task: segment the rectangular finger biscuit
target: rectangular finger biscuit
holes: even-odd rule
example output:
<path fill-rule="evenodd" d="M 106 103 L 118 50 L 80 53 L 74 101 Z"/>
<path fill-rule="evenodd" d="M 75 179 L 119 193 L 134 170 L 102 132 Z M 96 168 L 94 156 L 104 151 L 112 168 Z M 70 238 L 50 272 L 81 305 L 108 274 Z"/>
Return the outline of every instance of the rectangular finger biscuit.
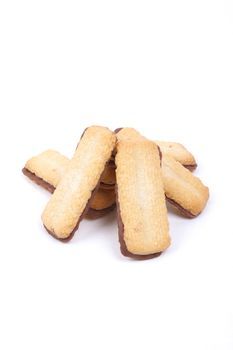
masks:
<path fill-rule="evenodd" d="M 97 126 L 93 126 L 86 129 L 72 158 L 67 165 L 66 170 L 45 209 L 42 215 L 42 220 L 47 231 L 55 237 L 61 240 L 67 240 L 71 238 L 74 232 L 78 227 L 80 221 L 89 208 L 92 197 L 95 192 L 100 181 L 101 176 L 110 157 L 116 142 L 116 136 L 107 128 Z"/>
<path fill-rule="evenodd" d="M 117 200 L 119 238 L 121 246 L 121 251 L 123 255 L 139 258 L 150 258 L 156 256 L 166 249 L 170 244 L 169 230 L 168 225 L 167 212 L 160 165 L 160 156 L 158 148 L 154 143 L 146 140 L 135 141 L 121 140 L 119 136 L 117 146 L 117 152 L 115 160 L 116 164 Z"/>
<path fill-rule="evenodd" d="M 195 176 L 172 157 L 171 157 L 163 153 L 162 158 L 162 170 L 164 187 L 167 199 L 170 203 L 174 205 L 186 216 L 191 218 L 196 216 L 200 214 L 204 208 L 206 204 L 209 197 L 209 191 L 207 187 L 203 185 L 203 184 L 199 178 Z"/>
<path fill-rule="evenodd" d="M 158 141 L 157 139 L 156 143 L 160 148 L 161 152 L 165 155 L 172 156 L 175 160 L 179 162 L 185 167 L 190 170 L 195 170 L 197 166 L 197 165 L 196 161 L 194 157 L 182 144 L 174 142 Z"/>

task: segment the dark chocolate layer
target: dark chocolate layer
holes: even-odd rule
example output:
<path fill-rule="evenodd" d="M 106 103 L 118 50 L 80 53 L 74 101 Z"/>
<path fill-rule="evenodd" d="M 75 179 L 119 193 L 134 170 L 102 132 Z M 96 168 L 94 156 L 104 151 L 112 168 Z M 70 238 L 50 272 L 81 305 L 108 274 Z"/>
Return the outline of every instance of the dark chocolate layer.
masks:
<path fill-rule="evenodd" d="M 195 218 L 197 215 L 192 214 L 192 213 L 184 208 L 179 204 L 172 199 L 171 199 L 166 196 L 167 201 L 179 210 L 180 213 L 184 216 L 188 218 Z"/>
<path fill-rule="evenodd" d="M 104 216 L 115 209 L 116 205 L 115 203 L 113 204 L 109 207 L 102 209 L 98 210 L 91 208 L 89 208 L 88 213 L 87 213 L 85 218 L 88 219 L 92 220 L 100 218 Z"/>
<path fill-rule="evenodd" d="M 185 165 L 183 164 L 184 167 L 191 171 L 193 171 L 197 168 L 197 164 L 193 164 L 187 165 L 189 164 Z"/>
<path fill-rule="evenodd" d="M 42 179 L 43 178 L 38 177 L 35 173 L 33 173 L 26 168 L 24 167 L 22 170 L 23 174 L 29 178 L 34 182 L 45 189 L 52 193 L 54 192 L 55 188 L 55 187 L 50 184 Z"/>
<path fill-rule="evenodd" d="M 114 131 L 114 133 L 116 133 L 120 132 L 123 128 L 122 127 L 120 128 L 116 128 Z"/>
<path fill-rule="evenodd" d="M 112 190 L 110 191 L 114 190 L 115 186 L 115 184 L 114 184 L 109 185 L 111 184 L 105 184 L 107 183 L 100 182 L 100 188 L 106 190 Z"/>

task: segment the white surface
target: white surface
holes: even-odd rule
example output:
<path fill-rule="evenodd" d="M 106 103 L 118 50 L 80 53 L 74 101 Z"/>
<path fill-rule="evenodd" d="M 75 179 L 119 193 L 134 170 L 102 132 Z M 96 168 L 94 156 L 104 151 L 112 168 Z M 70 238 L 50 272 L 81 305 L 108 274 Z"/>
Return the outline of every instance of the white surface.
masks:
<path fill-rule="evenodd" d="M 0 348 L 5 350 L 14 349 L 161 349 L 233 350 L 233 295 L 232 272 L 233 265 L 232 192 L 232 128 L 230 124 L 233 113 L 233 6 L 231 0 L 163 1 L 4 1 L 0 2 L 0 112 L 1 174 L 0 295 Z M 199 167 L 196 173 L 210 187 L 211 199 L 204 213 L 198 219 L 188 220 L 169 213 L 172 246 L 159 258 L 148 261 L 133 261 L 120 256 L 115 215 L 93 222 L 83 221 L 73 240 L 65 245 L 51 238 L 42 227 L 40 215 L 49 197 L 48 193 L 32 183 L 21 174 L 21 169 L 28 158 L 48 148 L 57 149 L 70 157 L 84 128 L 93 124 L 105 125 L 113 129 L 120 126 L 133 126 L 150 138 L 179 141 L 187 146 L 197 157 Z"/>

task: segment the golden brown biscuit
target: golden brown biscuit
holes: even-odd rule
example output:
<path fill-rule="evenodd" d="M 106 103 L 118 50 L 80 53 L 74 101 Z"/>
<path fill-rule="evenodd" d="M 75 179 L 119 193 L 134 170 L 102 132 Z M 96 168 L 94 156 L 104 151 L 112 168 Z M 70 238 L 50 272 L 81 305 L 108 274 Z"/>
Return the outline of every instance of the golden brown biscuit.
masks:
<path fill-rule="evenodd" d="M 150 258 L 156 256 L 166 249 L 170 244 L 167 214 L 160 164 L 160 157 L 158 147 L 152 142 L 138 138 L 139 139 L 130 141 L 131 129 L 125 129 L 117 134 L 118 141 L 117 146 L 117 152 L 115 160 L 116 164 L 117 196 L 118 225 L 119 231 L 119 238 L 121 246 L 121 251 L 123 255 L 139 258 Z"/>
<path fill-rule="evenodd" d="M 160 148 L 161 152 L 165 155 L 171 156 L 176 160 L 179 162 L 188 169 L 191 170 L 195 170 L 197 166 L 197 165 L 196 161 L 194 157 L 182 144 L 174 142 L 170 142 L 160 141 L 157 140 L 155 141 Z"/>
<path fill-rule="evenodd" d="M 108 163 L 105 168 L 104 172 L 101 178 L 101 182 L 100 184 L 104 186 L 105 185 L 114 187 L 115 183 L 116 183 L 115 166 L 114 167 L 112 163 Z"/>
<path fill-rule="evenodd" d="M 190 217 L 194 217 L 200 214 L 204 208 L 206 204 L 209 197 L 209 191 L 207 187 L 203 185 L 200 179 L 195 176 L 188 170 L 172 157 L 171 157 L 163 153 L 162 158 L 162 170 L 164 187 L 167 198 L 169 202 L 177 207 L 185 216 Z"/>
<path fill-rule="evenodd" d="M 110 206 L 103 209 L 99 209 L 97 210 L 90 207 L 88 210 L 87 214 L 85 216 L 86 219 L 90 219 L 93 220 L 101 218 L 114 210 L 116 206 L 115 203 L 114 204 Z"/>
<path fill-rule="evenodd" d="M 36 183 L 53 193 L 58 184 L 60 180 L 64 174 L 69 161 L 69 159 L 58 152 L 53 150 L 48 150 L 43 152 L 37 156 L 33 157 L 27 161 L 23 169 L 23 173 Z M 103 216 L 107 211 L 103 209 L 114 208 L 115 200 L 115 192 L 114 188 L 111 190 L 105 190 L 100 188 L 94 196 L 94 197 L 90 204 L 90 208 L 88 213 L 88 217 L 94 216 L 95 218 Z M 99 211 L 95 212 L 92 211 Z"/>
<path fill-rule="evenodd" d="M 195 217 L 201 213 L 205 206 L 208 200 L 209 195 L 209 191 L 207 187 L 203 185 L 200 179 L 196 177 L 189 171 L 171 156 L 167 155 L 162 152 L 162 174 L 165 192 L 167 200 L 174 206 L 185 216 L 191 218 Z M 117 134 L 117 138 L 120 138 L 126 140 L 135 140 L 146 139 L 138 133 L 135 129 L 129 128 L 124 128 Z"/>
<path fill-rule="evenodd" d="M 67 240 L 71 238 L 74 232 L 78 227 L 80 221 L 87 211 L 89 207 L 92 197 L 96 190 L 106 165 L 111 156 L 114 147 L 116 142 L 116 136 L 109 129 L 98 126 L 93 126 L 86 129 L 81 139 L 72 159 L 69 161 L 64 174 L 46 207 L 42 215 L 42 220 L 47 231 L 60 240 Z"/>
<path fill-rule="evenodd" d="M 114 205 L 112 204 L 115 204 L 115 190 L 111 191 L 107 191 L 100 188 L 99 188 L 92 200 L 91 199 L 90 206 L 91 208 L 96 210 L 105 209 L 110 207 Z"/>

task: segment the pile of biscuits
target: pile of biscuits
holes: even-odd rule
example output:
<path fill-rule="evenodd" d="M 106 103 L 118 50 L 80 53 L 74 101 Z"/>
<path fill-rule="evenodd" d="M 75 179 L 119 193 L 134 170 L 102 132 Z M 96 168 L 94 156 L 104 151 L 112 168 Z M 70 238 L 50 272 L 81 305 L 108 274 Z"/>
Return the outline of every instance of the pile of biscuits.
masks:
<path fill-rule="evenodd" d="M 145 259 L 157 256 L 170 246 L 170 240 L 166 200 L 176 207 L 181 214 L 190 218 L 194 218 L 202 212 L 209 197 L 209 189 L 190 171 L 195 169 L 197 165 L 194 157 L 185 147 L 178 143 L 148 140 L 133 128 L 123 128 L 112 131 L 105 127 L 97 126 L 90 126 L 84 132 L 71 160 L 53 150 L 46 151 L 28 160 L 22 172 L 36 183 L 53 193 L 42 214 L 42 219 L 45 229 L 54 237 L 64 242 L 70 240 L 78 228 L 80 221 L 85 217 L 94 219 L 102 216 L 117 208 L 117 217 L 120 246 L 122 254 L 129 257 Z"/>

